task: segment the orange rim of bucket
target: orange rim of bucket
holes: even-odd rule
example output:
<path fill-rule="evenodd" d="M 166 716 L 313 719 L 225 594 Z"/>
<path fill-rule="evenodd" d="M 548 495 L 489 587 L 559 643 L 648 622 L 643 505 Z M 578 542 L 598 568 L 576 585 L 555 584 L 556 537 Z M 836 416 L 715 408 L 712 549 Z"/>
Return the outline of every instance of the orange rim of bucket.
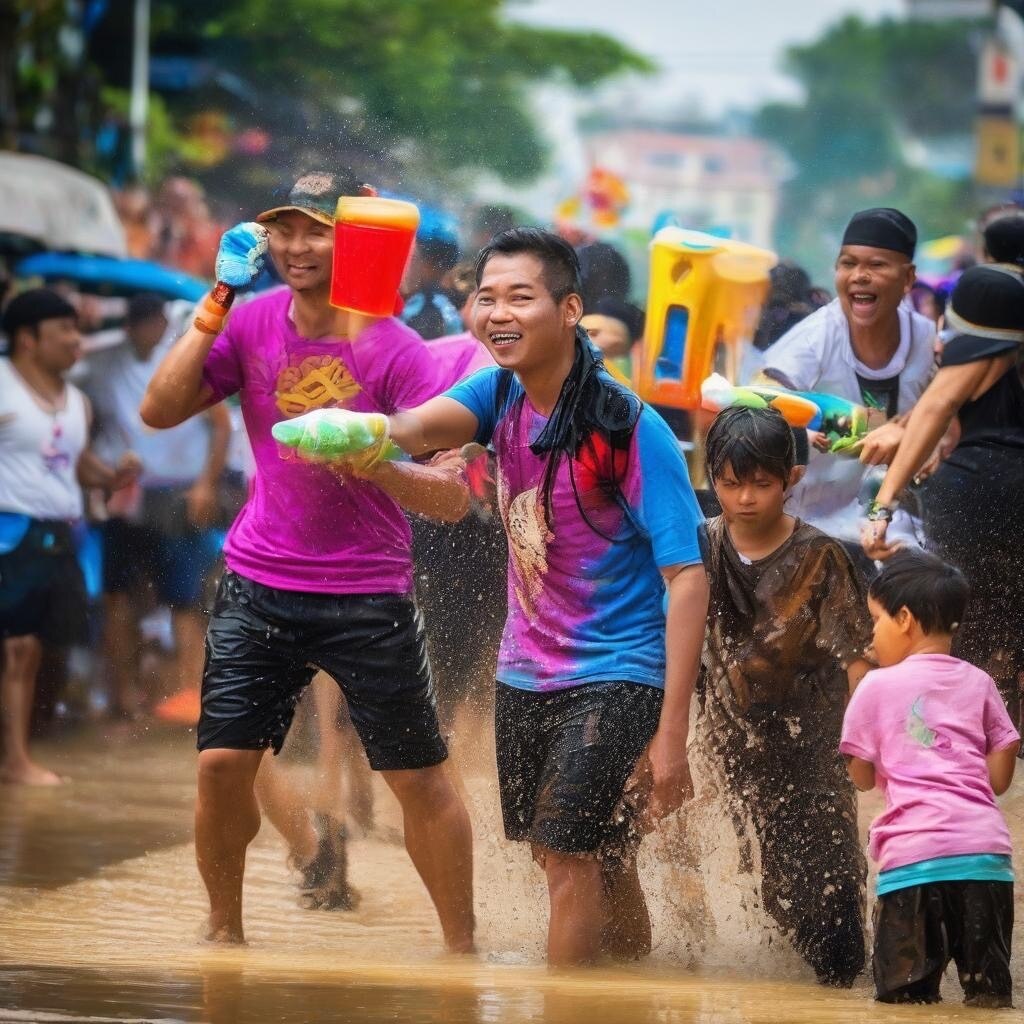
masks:
<path fill-rule="evenodd" d="M 338 199 L 336 210 L 336 223 L 357 223 L 363 225 L 415 231 L 419 224 L 420 216 L 418 208 L 411 202 L 366 196 L 343 196 Z"/>

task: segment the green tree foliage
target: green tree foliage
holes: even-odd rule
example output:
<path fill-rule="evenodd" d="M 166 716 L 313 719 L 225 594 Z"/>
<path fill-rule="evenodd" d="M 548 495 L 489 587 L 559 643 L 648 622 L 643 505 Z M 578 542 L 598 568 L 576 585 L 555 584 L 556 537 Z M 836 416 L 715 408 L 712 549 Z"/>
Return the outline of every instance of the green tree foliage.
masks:
<path fill-rule="evenodd" d="M 190 25 L 201 50 L 257 88 L 279 130 L 292 131 L 300 141 L 319 132 L 337 135 L 344 143 L 381 156 L 398 152 L 439 173 L 461 167 L 485 167 L 510 180 L 531 177 L 541 169 L 545 152 L 525 99 L 525 87 L 532 81 L 559 74 L 584 87 L 621 71 L 651 71 L 650 62 L 608 36 L 533 28 L 507 21 L 505 0 L 293 0 L 284 7 L 278 0 L 239 0 L 215 3 L 189 1 L 158 4 L 154 22 L 180 34 L 182 24 Z"/>
<path fill-rule="evenodd" d="M 843 225 L 851 212 L 866 205 L 894 205 L 905 209 L 918 223 L 923 237 L 961 230 L 969 191 L 966 183 L 941 180 L 924 169 L 909 167 L 906 156 L 909 141 L 971 132 L 975 100 L 977 25 L 961 21 L 930 22 L 886 20 L 871 25 L 853 16 L 838 23 L 813 43 L 789 49 L 784 67 L 800 83 L 805 97 L 802 103 L 765 105 L 755 119 L 758 133 L 785 148 L 794 165 L 794 175 L 785 188 L 778 235 L 779 247 L 821 273 L 833 257 Z"/>
<path fill-rule="evenodd" d="M 488 169 L 511 181 L 529 178 L 542 169 L 545 152 L 526 93 L 529 83 L 558 76 L 585 88 L 619 72 L 653 70 L 649 61 L 607 35 L 536 28 L 509 21 L 507 0 L 214 0 L 151 0 L 151 53 L 190 59 L 213 71 L 193 90 L 166 94 L 155 105 L 155 149 L 161 171 L 169 169 L 176 145 L 180 156 L 188 155 L 188 115 L 203 109 L 222 109 L 239 126 L 268 130 L 275 143 L 269 162 L 313 165 L 328 158 L 370 163 L 400 179 L 411 169 L 422 179 L 444 180 L 464 169 Z M 92 164 L 91 140 L 102 121 L 123 118 L 131 65 L 134 0 L 109 0 L 101 19 L 91 29 L 83 52 L 69 56 L 59 42 L 69 31 L 82 37 L 83 4 L 65 0 L 0 0 L 0 131 L 8 145 L 24 145 L 88 167 Z M 219 167 L 221 185 L 238 175 L 272 178 L 276 171 L 265 162 L 263 167 Z"/>

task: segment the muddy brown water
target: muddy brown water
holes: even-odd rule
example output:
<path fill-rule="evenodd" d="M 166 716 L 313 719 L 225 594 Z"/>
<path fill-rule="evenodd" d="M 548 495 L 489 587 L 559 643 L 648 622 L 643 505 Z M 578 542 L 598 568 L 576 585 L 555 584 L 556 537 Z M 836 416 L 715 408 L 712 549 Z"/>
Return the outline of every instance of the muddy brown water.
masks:
<path fill-rule="evenodd" d="M 495 794 L 485 755 L 460 759 L 476 834 L 476 879 L 480 953 L 474 957 L 443 956 L 434 914 L 400 844 L 397 810 L 387 794 L 378 790 L 378 824 L 373 833 L 353 839 L 351 874 L 363 900 L 353 913 L 300 910 L 280 839 L 265 825 L 248 858 L 245 914 L 249 945 L 218 950 L 196 940 L 205 905 L 191 842 L 194 755 L 190 734 L 142 727 L 120 732 L 87 731 L 39 745 L 40 759 L 73 779 L 55 791 L 0 788 L 0 1022 L 184 1021 L 217 1024 L 304 1024 L 324 1021 L 477 1024 L 642 1022 L 646 1024 L 761 1024 L 765 1022 L 938 1022 L 1024 1019 L 1024 1014 L 964 1009 L 951 971 L 940 1007 L 883 1007 L 873 1002 L 866 978 L 846 993 L 821 988 L 759 912 L 752 881 L 738 876 L 731 829 L 701 818 L 700 866 L 677 859 L 671 835 L 646 846 L 640 862 L 651 897 L 656 947 L 649 961 L 623 968 L 552 972 L 543 967 L 545 896 L 541 878 L 522 849 L 500 840 Z M 1024 848 L 1024 783 L 1018 781 L 1002 803 L 1019 849 Z M 1016 1004 L 1024 1006 L 1024 929 L 1017 925 L 1014 966 Z M 312 786 L 309 767 L 294 762 L 289 769 Z M 878 808 L 869 801 L 862 810 L 865 822 Z"/>

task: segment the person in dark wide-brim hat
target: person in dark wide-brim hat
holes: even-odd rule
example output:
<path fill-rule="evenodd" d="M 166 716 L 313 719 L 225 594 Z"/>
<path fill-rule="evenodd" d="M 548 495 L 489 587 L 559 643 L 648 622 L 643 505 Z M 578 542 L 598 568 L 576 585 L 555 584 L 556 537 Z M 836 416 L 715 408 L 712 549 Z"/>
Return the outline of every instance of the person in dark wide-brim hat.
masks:
<path fill-rule="evenodd" d="M 966 270 L 955 287 L 945 319 L 944 344 L 939 371 L 912 412 L 901 443 L 868 514 L 862 535 L 865 552 L 874 559 L 887 559 L 899 546 L 887 542 L 886 530 L 902 490 L 921 472 L 954 417 L 960 417 L 960 442 L 925 485 L 923 503 L 927 541 L 945 560 L 961 568 L 972 587 L 972 598 L 956 636 L 952 653 L 983 668 L 995 679 L 1015 721 L 1019 721 L 1024 652 L 1019 642 L 1024 629 L 1024 506 L 1024 391 L 1021 372 L 1024 349 L 1024 277 L 1006 265 L 980 265 Z"/>

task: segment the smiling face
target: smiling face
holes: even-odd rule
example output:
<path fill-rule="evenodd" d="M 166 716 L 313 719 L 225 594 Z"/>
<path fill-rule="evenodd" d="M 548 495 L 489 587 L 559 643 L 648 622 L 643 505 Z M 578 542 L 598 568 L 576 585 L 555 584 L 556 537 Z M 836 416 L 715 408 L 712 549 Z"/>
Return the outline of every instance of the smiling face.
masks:
<path fill-rule="evenodd" d="M 895 314 L 900 302 L 913 286 L 915 275 L 914 265 L 902 254 L 892 250 L 859 245 L 842 246 L 836 265 L 834 279 L 835 289 L 844 313 L 851 324 L 868 328 L 889 322 Z"/>
<path fill-rule="evenodd" d="M 288 210 L 280 213 L 266 224 L 269 234 L 268 246 L 271 257 L 284 283 L 295 291 L 306 292 L 329 288 L 332 268 L 333 250 L 333 228 L 297 210 Z"/>
<path fill-rule="evenodd" d="M 542 261 L 531 252 L 494 254 L 487 261 L 473 302 L 472 321 L 473 334 L 484 343 L 499 366 L 529 375 L 559 365 L 574 344 L 575 328 L 582 311 L 580 296 L 573 293 L 557 301 L 548 289 Z"/>

